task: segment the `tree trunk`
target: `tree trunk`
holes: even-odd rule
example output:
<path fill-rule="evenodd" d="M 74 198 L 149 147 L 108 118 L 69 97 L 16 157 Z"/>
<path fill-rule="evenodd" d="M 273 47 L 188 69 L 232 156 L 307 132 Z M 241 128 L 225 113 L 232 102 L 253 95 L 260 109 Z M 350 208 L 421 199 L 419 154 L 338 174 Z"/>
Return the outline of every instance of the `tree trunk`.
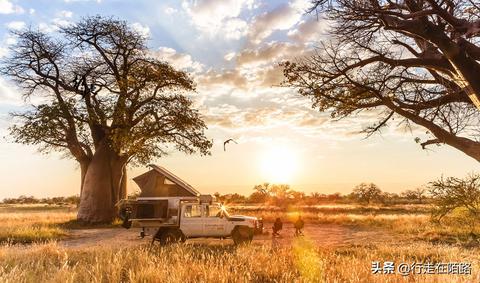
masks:
<path fill-rule="evenodd" d="M 123 172 L 121 181 L 119 193 L 118 198 L 119 200 L 124 199 L 127 197 L 127 173 L 126 166 L 123 167 Z"/>
<path fill-rule="evenodd" d="M 126 163 L 126 159 L 118 156 L 111 150 L 105 141 L 101 141 L 97 147 L 92 159 L 85 174 L 77 219 L 80 221 L 91 223 L 110 222 L 115 218 L 116 214 L 115 204 L 118 202 L 121 190 L 121 185 Z"/>
<path fill-rule="evenodd" d="M 90 162 L 89 160 L 87 161 L 80 161 L 81 178 L 80 193 L 80 197 L 81 197 L 83 189 L 84 182 L 86 173 Z"/>

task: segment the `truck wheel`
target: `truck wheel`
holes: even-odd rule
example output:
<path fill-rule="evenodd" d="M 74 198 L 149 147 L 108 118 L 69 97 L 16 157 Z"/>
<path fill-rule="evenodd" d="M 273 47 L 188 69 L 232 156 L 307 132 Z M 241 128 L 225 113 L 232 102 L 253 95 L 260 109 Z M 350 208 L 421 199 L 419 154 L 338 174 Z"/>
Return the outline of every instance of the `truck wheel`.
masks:
<path fill-rule="evenodd" d="M 232 238 L 235 244 L 237 245 L 245 243 L 249 243 L 252 241 L 253 237 L 253 232 L 251 228 L 244 226 L 236 226 L 232 232 Z"/>
<path fill-rule="evenodd" d="M 182 233 L 176 230 L 165 230 L 160 236 L 159 241 L 161 245 L 166 245 L 179 242 L 182 240 Z"/>

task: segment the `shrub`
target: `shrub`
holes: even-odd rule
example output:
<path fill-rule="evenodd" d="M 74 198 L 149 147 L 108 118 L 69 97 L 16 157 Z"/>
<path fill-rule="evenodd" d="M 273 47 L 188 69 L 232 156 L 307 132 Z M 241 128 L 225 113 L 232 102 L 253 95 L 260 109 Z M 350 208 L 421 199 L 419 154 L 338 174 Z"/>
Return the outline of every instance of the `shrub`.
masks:
<path fill-rule="evenodd" d="M 432 212 L 433 219 L 439 221 L 448 214 L 458 214 L 461 212 L 467 218 L 469 223 L 473 224 L 479 219 L 480 213 L 480 174 L 471 174 L 463 179 L 453 177 L 443 178 L 443 177 L 436 181 L 430 183 L 430 193 L 434 201 L 435 208 Z"/>

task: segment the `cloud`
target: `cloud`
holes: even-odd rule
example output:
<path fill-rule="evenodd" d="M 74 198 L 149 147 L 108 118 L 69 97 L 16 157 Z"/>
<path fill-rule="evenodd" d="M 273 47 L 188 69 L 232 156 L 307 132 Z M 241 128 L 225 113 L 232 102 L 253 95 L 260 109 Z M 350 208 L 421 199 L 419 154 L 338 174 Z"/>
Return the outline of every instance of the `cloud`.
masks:
<path fill-rule="evenodd" d="M 8 49 L 4 47 L 0 47 L 0 59 L 8 54 Z"/>
<path fill-rule="evenodd" d="M 251 66 L 255 66 L 273 63 L 282 59 L 288 58 L 295 55 L 299 56 L 304 53 L 304 46 L 287 42 L 270 42 L 260 47 L 252 48 L 248 48 L 243 50 L 236 56 L 237 64 Z"/>
<path fill-rule="evenodd" d="M 282 82 L 284 78 L 283 74 L 283 70 L 281 67 L 277 66 L 273 66 L 271 67 L 262 69 L 261 71 L 257 73 L 258 78 L 259 76 L 260 85 L 266 87 L 278 86 Z"/>
<path fill-rule="evenodd" d="M 257 86 L 269 87 L 279 85 L 283 79 L 283 69 L 277 64 L 285 60 L 291 60 L 297 57 L 302 57 L 310 55 L 314 50 L 310 47 L 299 43 L 279 42 L 271 42 L 254 48 L 247 48 L 235 55 L 237 65 L 236 68 L 249 77 L 254 85 Z"/>
<path fill-rule="evenodd" d="M 17 106 L 22 105 L 24 102 L 21 96 L 18 91 L 15 91 L 15 88 L 5 80 L 1 78 L 0 79 L 0 104 L 12 105 Z"/>
<path fill-rule="evenodd" d="M 254 19 L 249 31 L 249 38 L 251 43 L 258 44 L 264 39 L 270 36 L 275 30 L 287 30 L 300 21 L 302 16 L 309 7 L 310 5 L 307 0 L 296 0 L 286 4 L 284 4 L 271 11 L 261 14 Z"/>
<path fill-rule="evenodd" d="M 6 24 L 6 27 L 11 30 L 20 30 L 24 28 L 25 28 L 26 25 L 25 22 L 21 21 L 13 21 Z"/>
<path fill-rule="evenodd" d="M 169 6 L 165 8 L 165 11 L 164 9 L 165 14 L 170 15 L 174 14 L 174 13 L 178 12 L 178 10 L 172 7 L 169 7 Z"/>
<path fill-rule="evenodd" d="M 59 12 L 58 15 L 60 17 L 67 18 L 71 18 L 73 16 L 73 12 L 71 11 L 65 10 L 63 10 Z"/>
<path fill-rule="evenodd" d="M 178 53 L 175 49 L 167 47 L 160 47 L 155 51 L 151 52 L 151 55 L 159 59 L 170 63 L 175 67 L 179 69 L 190 71 L 197 73 L 203 70 L 203 65 L 196 61 L 195 62 L 189 54 Z"/>
<path fill-rule="evenodd" d="M 230 61 L 231 60 L 235 57 L 236 53 L 234 52 L 230 52 L 226 54 L 225 54 L 224 58 L 226 61 Z"/>
<path fill-rule="evenodd" d="M 103 1 L 101 0 L 64 0 L 65 3 L 83 2 L 95 2 L 100 3 Z"/>
<path fill-rule="evenodd" d="M 199 84 L 210 87 L 217 85 L 226 85 L 235 88 L 246 88 L 248 83 L 247 78 L 236 69 L 232 70 L 223 70 L 219 72 L 214 71 L 210 70 L 204 74 L 199 78 Z"/>
<path fill-rule="evenodd" d="M 131 27 L 132 28 L 143 36 L 145 37 L 149 37 L 150 35 L 150 29 L 148 25 L 142 25 L 141 23 L 135 22 L 130 25 Z"/>
<path fill-rule="evenodd" d="M 238 39 L 246 34 L 247 28 L 247 23 L 238 17 L 244 8 L 251 9 L 254 7 L 254 0 L 224 0 L 220 1 L 214 0 L 199 0 L 197 1 L 183 1 L 182 6 L 187 13 L 191 18 L 192 22 L 197 29 L 212 36 L 220 35 L 224 38 L 229 39 Z"/>
<path fill-rule="evenodd" d="M 324 19 L 311 18 L 311 19 L 305 21 L 301 21 L 294 29 L 288 32 L 288 36 L 294 40 L 301 43 L 305 43 L 313 41 L 318 41 L 320 37 L 324 34 L 328 27 L 328 21 Z"/>
<path fill-rule="evenodd" d="M 15 13 L 16 14 L 20 14 L 24 12 L 24 10 L 21 6 L 15 5 L 10 1 L 8 0 L 0 0 L 0 14 L 11 14 Z"/>

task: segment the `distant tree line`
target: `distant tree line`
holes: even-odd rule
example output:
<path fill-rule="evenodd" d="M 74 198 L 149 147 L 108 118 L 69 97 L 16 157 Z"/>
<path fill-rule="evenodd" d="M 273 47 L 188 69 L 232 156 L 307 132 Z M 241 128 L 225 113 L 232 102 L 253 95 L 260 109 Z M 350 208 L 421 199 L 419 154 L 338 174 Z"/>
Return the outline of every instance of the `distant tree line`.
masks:
<path fill-rule="evenodd" d="M 78 205 L 80 201 L 80 197 L 77 195 L 70 196 L 66 197 L 59 197 L 41 198 L 37 198 L 33 196 L 28 196 L 22 195 L 16 198 L 7 198 L 3 199 L 2 203 L 5 204 L 51 204 L 64 205 L 71 204 Z"/>
<path fill-rule="evenodd" d="M 378 186 L 372 183 L 362 183 L 356 186 L 350 194 L 342 194 L 338 192 L 330 194 L 324 194 L 317 192 L 313 192 L 309 194 L 292 189 L 289 185 L 264 183 L 253 187 L 253 193 L 247 196 L 236 193 L 230 194 L 221 194 L 217 192 L 214 194 L 218 201 L 225 203 L 246 204 L 264 204 L 282 207 L 290 205 L 312 205 L 326 203 L 336 203 L 381 204 L 385 205 L 394 204 L 420 204 L 432 202 L 427 189 L 422 187 L 404 191 L 400 194 L 387 192 L 383 192 Z"/>

